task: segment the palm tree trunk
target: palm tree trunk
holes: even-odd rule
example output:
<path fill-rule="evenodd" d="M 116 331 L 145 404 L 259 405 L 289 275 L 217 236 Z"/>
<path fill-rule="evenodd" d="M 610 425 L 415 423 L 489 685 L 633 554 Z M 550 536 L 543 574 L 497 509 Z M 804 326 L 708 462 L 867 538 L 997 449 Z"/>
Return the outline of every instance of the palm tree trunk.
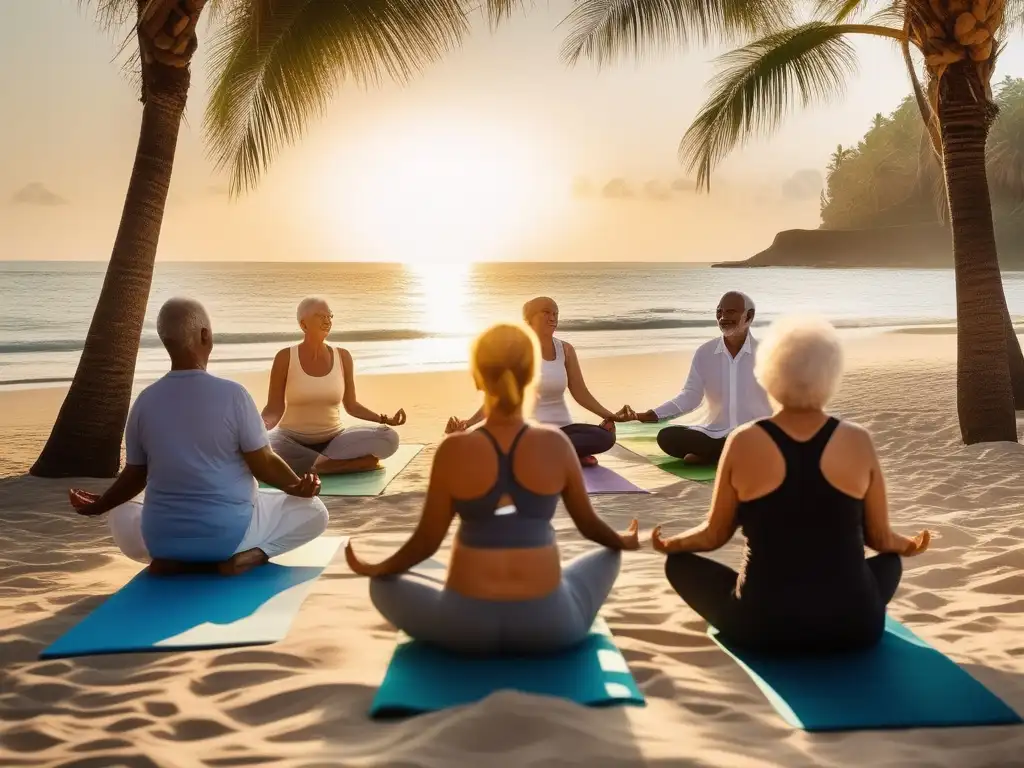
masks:
<path fill-rule="evenodd" d="M 1014 404 L 1015 410 L 1024 410 L 1024 359 L 1018 337 L 1015 330 L 1009 313 L 1007 313 L 1006 321 L 1007 337 L 1007 350 Z"/>
<path fill-rule="evenodd" d="M 156 64 L 143 65 L 143 112 L 138 146 L 122 214 L 106 274 L 75 376 L 45 447 L 29 473 L 42 477 L 113 477 L 119 472 L 122 437 L 130 405 L 136 362 L 180 126 L 190 82 L 189 69 Z"/>
<path fill-rule="evenodd" d="M 998 260 L 985 163 L 986 139 L 996 108 L 985 96 L 972 62 L 968 60 L 954 63 L 942 74 L 939 86 L 938 115 L 942 134 L 943 160 L 952 229 L 957 303 L 958 350 L 957 369 L 957 405 L 962 438 L 966 444 L 1000 441 L 1017 441 L 1017 435 L 1006 331 L 1009 320 Z"/>

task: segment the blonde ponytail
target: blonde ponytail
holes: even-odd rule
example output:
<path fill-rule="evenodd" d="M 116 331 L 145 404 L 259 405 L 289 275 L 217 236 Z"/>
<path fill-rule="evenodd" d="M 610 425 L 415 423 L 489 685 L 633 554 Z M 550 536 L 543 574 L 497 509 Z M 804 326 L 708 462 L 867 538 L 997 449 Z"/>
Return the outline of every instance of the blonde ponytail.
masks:
<path fill-rule="evenodd" d="M 533 383 L 536 361 L 539 357 L 537 338 L 530 329 L 516 325 L 498 324 L 484 332 L 474 342 L 471 359 L 472 373 L 477 386 L 485 394 L 485 410 L 489 413 L 495 411 L 511 413 L 521 406 L 525 398 L 525 391 Z"/>

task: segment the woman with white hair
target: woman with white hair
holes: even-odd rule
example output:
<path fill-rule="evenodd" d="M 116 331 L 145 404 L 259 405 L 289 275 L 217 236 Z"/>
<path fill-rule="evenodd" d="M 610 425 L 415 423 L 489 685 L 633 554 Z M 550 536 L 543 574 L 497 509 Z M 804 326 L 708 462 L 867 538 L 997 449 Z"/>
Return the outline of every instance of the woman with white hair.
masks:
<path fill-rule="evenodd" d="M 308 296 L 299 303 L 296 316 L 305 338 L 299 344 L 279 351 L 275 357 L 271 371 L 267 404 L 262 413 L 274 451 L 282 457 L 296 473 L 312 471 L 322 475 L 360 472 L 376 469 L 381 461 L 397 452 L 400 437 L 392 427 L 406 423 L 405 411 L 401 409 L 392 416 L 372 411 L 357 401 L 352 356 L 347 350 L 330 346 L 325 342 L 332 328 L 333 315 L 326 299 Z M 380 426 L 343 427 L 341 408 L 352 417 L 376 423 Z"/>
<path fill-rule="evenodd" d="M 651 533 L 654 548 L 668 555 L 665 570 L 669 581 L 681 598 L 732 643 L 774 652 L 820 652 L 861 648 L 877 643 L 883 632 L 886 606 L 896 591 L 902 572 L 902 559 L 926 551 L 931 537 L 926 529 L 912 539 L 892 531 L 889 521 L 884 477 L 869 433 L 859 426 L 830 417 L 824 410 L 837 388 L 842 374 L 842 349 L 832 325 L 820 320 L 792 318 L 778 321 L 761 345 L 756 364 L 756 377 L 778 407 L 772 417 L 736 429 L 727 440 L 719 466 L 709 517 L 703 524 L 674 537 L 662 539 L 660 525 Z M 716 551 L 731 539 L 740 526 L 746 540 L 741 572 L 694 553 Z M 880 553 L 866 559 L 864 545 Z"/>

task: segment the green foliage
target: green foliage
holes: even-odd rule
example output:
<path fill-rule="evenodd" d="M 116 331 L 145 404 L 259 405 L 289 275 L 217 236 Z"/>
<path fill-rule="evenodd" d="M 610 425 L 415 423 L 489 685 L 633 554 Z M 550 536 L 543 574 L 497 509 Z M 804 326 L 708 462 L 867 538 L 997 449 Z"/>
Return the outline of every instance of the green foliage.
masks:
<path fill-rule="evenodd" d="M 572 65 L 582 58 L 589 58 L 600 64 L 608 63 L 620 55 L 640 56 L 647 50 L 678 50 L 694 43 L 703 44 L 724 41 L 734 42 L 787 26 L 793 21 L 793 3 L 789 0 L 576 0 L 573 10 L 565 20 L 570 29 L 562 48 L 563 58 Z"/>
<path fill-rule="evenodd" d="M 712 94 L 682 139 L 679 150 L 680 158 L 689 170 L 697 172 L 697 186 L 709 189 L 712 169 L 727 155 L 750 136 L 771 134 L 779 125 L 795 100 L 805 106 L 840 96 L 855 67 L 854 50 L 846 39 L 848 30 L 842 25 L 812 22 L 770 34 L 719 58 L 720 70 L 710 83 Z"/>
<path fill-rule="evenodd" d="M 826 169 L 826 187 L 822 197 L 821 217 L 823 228 L 855 228 L 928 222 L 940 219 L 930 182 L 938 171 L 938 163 L 928 146 L 918 108 L 909 96 L 888 116 L 876 115 L 863 139 L 854 147 L 838 147 Z M 1024 197 L 1024 80 L 1006 77 L 996 88 L 995 95 L 1000 111 L 989 138 L 987 166 L 995 216 L 1020 214 Z"/>
<path fill-rule="evenodd" d="M 228 169 L 232 194 L 252 188 L 278 151 L 298 138 L 311 118 L 322 115 L 339 83 L 348 81 L 362 86 L 379 83 L 384 77 L 401 82 L 457 45 L 469 26 L 462 3 L 452 0 L 391 0 L 351 3 L 334 0 L 245 0 L 235 3 L 218 27 L 210 57 L 214 83 L 203 129 L 218 169 Z"/>

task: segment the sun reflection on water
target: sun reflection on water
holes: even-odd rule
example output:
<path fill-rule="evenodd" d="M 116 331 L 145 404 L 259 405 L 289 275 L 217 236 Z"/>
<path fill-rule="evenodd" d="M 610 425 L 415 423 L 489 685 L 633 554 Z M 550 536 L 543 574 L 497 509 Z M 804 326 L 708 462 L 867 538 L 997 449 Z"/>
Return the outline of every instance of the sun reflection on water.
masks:
<path fill-rule="evenodd" d="M 417 346 L 415 363 L 463 363 L 467 361 L 469 341 L 478 329 L 476 320 L 470 311 L 470 288 L 473 265 L 466 263 L 429 263 L 418 262 L 405 265 L 409 275 L 409 298 L 419 331 L 429 335 Z"/>

